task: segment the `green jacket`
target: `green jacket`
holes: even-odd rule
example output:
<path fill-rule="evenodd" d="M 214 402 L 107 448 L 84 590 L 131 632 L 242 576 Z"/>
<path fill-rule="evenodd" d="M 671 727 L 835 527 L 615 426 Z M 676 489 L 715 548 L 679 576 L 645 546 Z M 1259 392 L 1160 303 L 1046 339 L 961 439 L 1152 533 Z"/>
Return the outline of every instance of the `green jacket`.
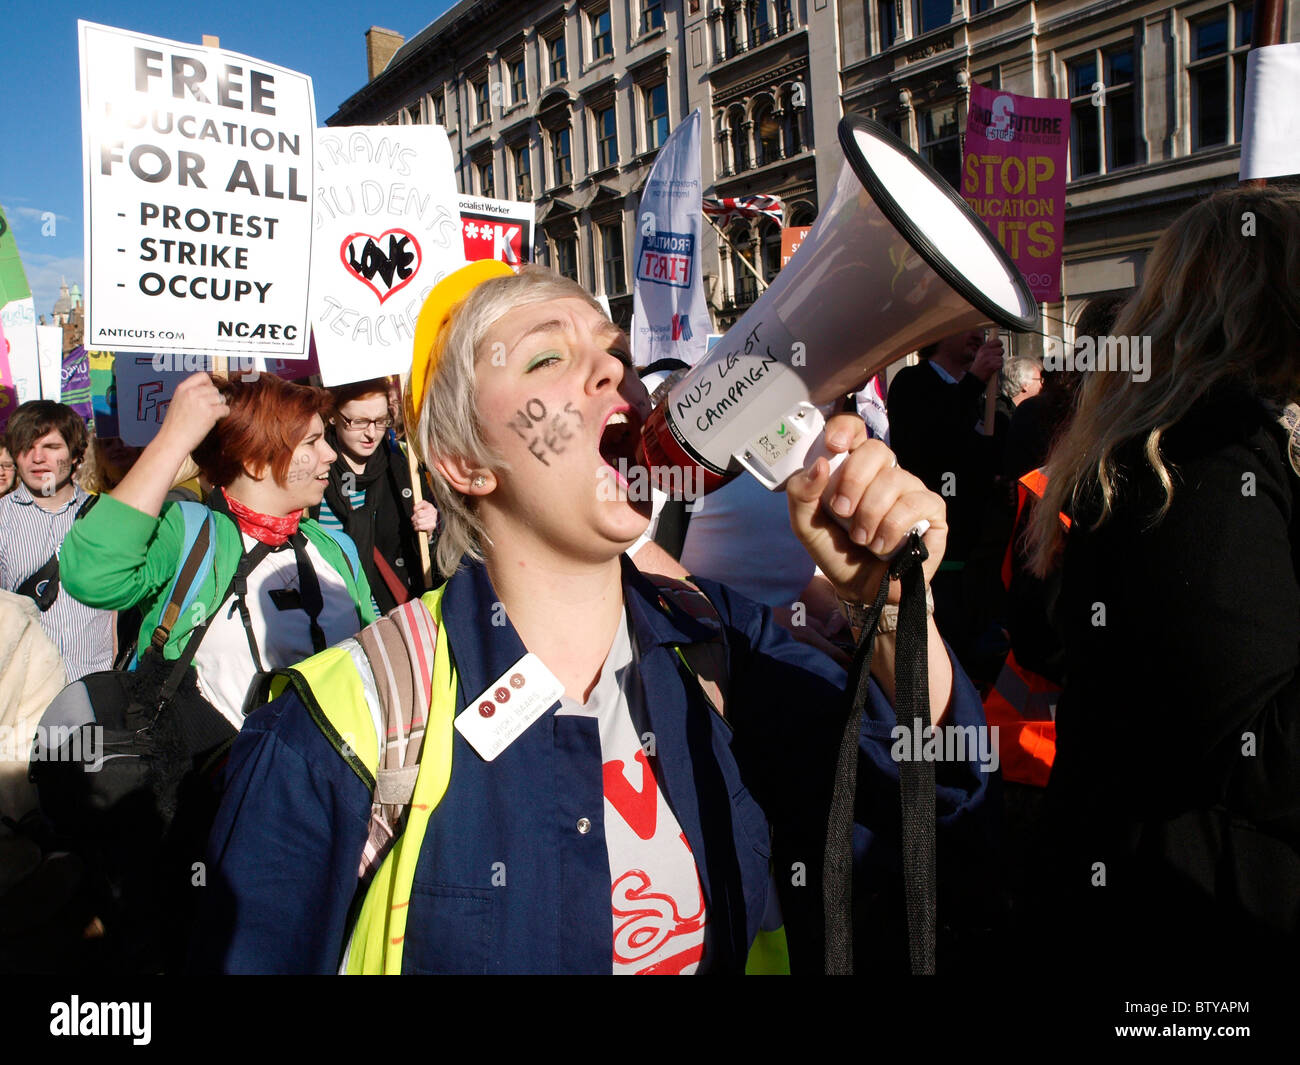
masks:
<path fill-rule="evenodd" d="M 65 590 L 85 604 L 102 609 L 127 609 L 139 605 L 144 615 L 136 650 L 142 654 L 157 626 L 187 549 L 185 510 L 177 503 L 166 504 L 159 518 L 152 517 L 105 494 L 93 509 L 73 524 L 60 550 L 60 580 Z M 194 588 L 162 651 L 166 659 L 178 658 L 192 631 L 215 611 L 245 549 L 236 524 L 223 514 L 213 513 L 216 539 Z M 340 543 L 313 520 L 303 519 L 299 529 L 344 580 L 358 614 L 358 629 L 376 620 L 367 579 L 354 558 L 350 560 Z"/>

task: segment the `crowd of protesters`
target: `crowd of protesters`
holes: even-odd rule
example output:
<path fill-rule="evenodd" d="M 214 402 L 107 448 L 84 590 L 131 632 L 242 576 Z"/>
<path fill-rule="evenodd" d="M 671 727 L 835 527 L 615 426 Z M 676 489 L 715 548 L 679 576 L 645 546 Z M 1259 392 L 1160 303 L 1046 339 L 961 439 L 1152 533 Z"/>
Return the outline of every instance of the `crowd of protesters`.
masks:
<path fill-rule="evenodd" d="M 622 333 L 579 286 L 539 268 L 477 263 L 440 283 L 426 301 L 404 396 L 383 378 L 327 390 L 260 375 L 244 381 L 197 374 L 180 383 L 157 435 L 143 450 L 92 437 L 70 407 L 37 400 L 13 413 L 0 454 L 0 623 L 23 657 L 0 656 L 1 722 L 24 727 L 95 673 L 186 661 L 220 761 L 198 847 L 207 873 L 199 896 L 170 924 L 171 950 L 131 963 L 153 969 L 237 972 L 817 972 L 823 964 L 821 865 L 859 622 L 907 530 L 925 517 L 929 707 L 937 727 L 997 725 L 998 771 L 968 756 L 938 765 L 940 969 L 1041 967 L 1223 973 L 1282 969 L 1300 944 L 1300 288 L 1300 195 L 1272 188 L 1220 192 L 1184 213 L 1158 240 L 1137 290 L 1090 299 L 1073 337 L 1149 339 L 1150 378 L 1043 365 L 1027 338 L 968 331 L 928 344 L 888 387 L 888 447 L 849 396 L 828 422 L 828 448 L 849 454 L 837 489 L 865 550 L 818 509 L 831 474 L 821 461 L 775 496 L 744 477 L 675 516 L 673 535 L 650 540 L 651 505 L 596 491 L 591 469 L 632 462 L 651 401 Z M 898 582 L 894 580 L 868 669 L 853 836 L 855 944 L 882 971 L 905 967 L 895 719 Z M 0 778 L 0 898 L 38 875 L 78 882 L 80 907 L 42 913 L 18 940 L 0 935 L 0 968 L 73 969 L 96 955 L 75 942 L 122 935 L 90 867 L 61 868 L 37 796 L 8 764 Z M 507 705 L 541 689 L 525 723 L 510 732 Z M 558 412 L 535 440 L 519 410 Z M 49 949 L 59 918 L 76 926 L 68 951 Z"/>

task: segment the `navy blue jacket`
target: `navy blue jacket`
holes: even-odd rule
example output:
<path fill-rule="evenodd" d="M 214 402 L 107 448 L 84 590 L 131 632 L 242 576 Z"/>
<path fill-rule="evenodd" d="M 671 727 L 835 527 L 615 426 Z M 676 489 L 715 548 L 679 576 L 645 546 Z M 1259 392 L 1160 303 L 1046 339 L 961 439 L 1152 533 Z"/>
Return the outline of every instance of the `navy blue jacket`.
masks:
<path fill-rule="evenodd" d="M 695 856 L 710 919 L 701 971 L 741 971 L 767 902 L 773 841 L 777 849 L 775 872 L 796 968 L 820 968 L 821 853 L 835 752 L 845 713 L 844 672 L 826 656 L 794 640 L 774 622 L 770 611 L 711 581 L 698 582 L 722 615 L 732 665 L 726 723 L 711 710 L 671 646 L 710 638 L 710 629 L 660 601 L 657 591 L 624 559 L 623 582 L 630 634 L 639 650 L 649 728 L 655 735 L 658 780 Z M 612 962 L 612 926 L 598 725 L 592 718 L 554 714 L 555 706 L 489 764 L 455 732 L 449 789 L 430 819 L 416 872 L 403 955 L 403 971 L 450 973 L 610 973 Z M 199 968 L 236 972 L 337 972 L 344 946 L 372 799 L 362 783 L 331 747 L 296 694 L 287 694 L 250 715 L 231 752 L 224 798 L 211 835 L 207 909 L 194 954 Z M 471 564 L 450 579 L 442 612 L 459 680 L 457 713 L 526 652 L 513 627 L 490 625 L 496 597 L 484 566 Z M 898 822 L 897 766 L 890 756 L 894 712 L 874 685 L 862 735 L 856 851 L 860 870 L 891 864 Z M 989 779 L 970 765 L 944 767 L 953 784 L 940 787 L 940 823 L 967 820 L 984 802 Z M 970 682 L 955 664 L 954 723 L 983 724 L 982 707 Z M 505 869 L 505 885 L 493 886 L 493 873 Z M 583 817 L 592 825 L 585 835 L 575 827 Z"/>

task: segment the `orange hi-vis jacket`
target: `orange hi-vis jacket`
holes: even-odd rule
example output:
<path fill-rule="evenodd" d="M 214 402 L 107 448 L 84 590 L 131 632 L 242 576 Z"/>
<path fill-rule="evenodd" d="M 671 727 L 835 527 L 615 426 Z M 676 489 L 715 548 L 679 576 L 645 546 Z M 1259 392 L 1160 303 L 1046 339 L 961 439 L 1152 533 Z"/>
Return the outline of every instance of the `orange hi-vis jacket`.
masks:
<path fill-rule="evenodd" d="M 1055 709 L 1061 690 L 1054 682 L 1020 665 L 1011 651 L 994 685 L 983 701 L 988 725 L 998 727 L 999 757 L 1005 780 L 1041 787 L 1046 787 L 1055 754 Z M 1018 484 L 1018 503 L 1013 529 L 1018 530 L 1029 495 L 1042 499 L 1048 479 L 1040 468 L 1023 475 Z M 1015 537 L 1014 532 L 1004 556 L 1002 571 L 1003 586 L 1009 591 L 1012 581 Z M 1059 516 L 1066 529 L 1070 524 L 1070 518 L 1063 514 Z"/>

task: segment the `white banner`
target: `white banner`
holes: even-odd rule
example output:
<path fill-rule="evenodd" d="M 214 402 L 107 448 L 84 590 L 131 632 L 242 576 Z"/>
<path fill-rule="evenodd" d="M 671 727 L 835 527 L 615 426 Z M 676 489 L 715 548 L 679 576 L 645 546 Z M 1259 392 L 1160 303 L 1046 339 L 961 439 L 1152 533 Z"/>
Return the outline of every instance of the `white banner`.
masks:
<path fill-rule="evenodd" d="M 312 321 L 322 382 L 330 386 L 410 371 L 415 327 L 423 301 L 436 282 L 464 263 L 451 150 L 445 131 L 439 126 L 334 127 L 317 130 L 315 235 L 312 265 Z"/>
<path fill-rule="evenodd" d="M 11 383 L 16 391 L 18 404 L 41 398 L 39 349 L 38 345 L 37 322 L 33 298 L 29 296 L 21 299 L 12 300 L 0 309 L 0 321 L 2 325 L 4 338 L 8 345 L 8 361 Z"/>
<path fill-rule="evenodd" d="M 635 365 L 643 366 L 668 356 L 693 365 L 704 354 L 711 323 L 703 288 L 701 268 L 702 200 L 700 153 L 700 113 L 698 108 L 677 127 L 659 152 L 648 179 L 638 209 L 634 284 L 633 351 Z"/>
<path fill-rule="evenodd" d="M 531 202 L 509 201 L 463 196 L 458 199 L 462 225 L 465 260 L 472 261 L 495 259 L 514 265 L 533 261 L 532 238 L 535 221 L 535 205 Z"/>
<path fill-rule="evenodd" d="M 51 399 L 58 403 L 61 399 L 61 380 L 63 331 L 60 326 L 51 326 L 37 325 L 37 334 L 40 390 L 42 398 Z"/>
<path fill-rule="evenodd" d="M 87 347 L 169 352 L 307 357 L 307 304 L 312 232 L 314 101 L 309 77 L 238 53 L 173 42 L 79 20 L 81 75 L 87 300 L 85 340 Z"/>
<path fill-rule="evenodd" d="M 1300 110 L 1295 106 L 1300 94 L 1300 43 L 1288 43 L 1253 49 L 1248 53 L 1239 179 L 1244 180 L 1300 174 Z"/>

